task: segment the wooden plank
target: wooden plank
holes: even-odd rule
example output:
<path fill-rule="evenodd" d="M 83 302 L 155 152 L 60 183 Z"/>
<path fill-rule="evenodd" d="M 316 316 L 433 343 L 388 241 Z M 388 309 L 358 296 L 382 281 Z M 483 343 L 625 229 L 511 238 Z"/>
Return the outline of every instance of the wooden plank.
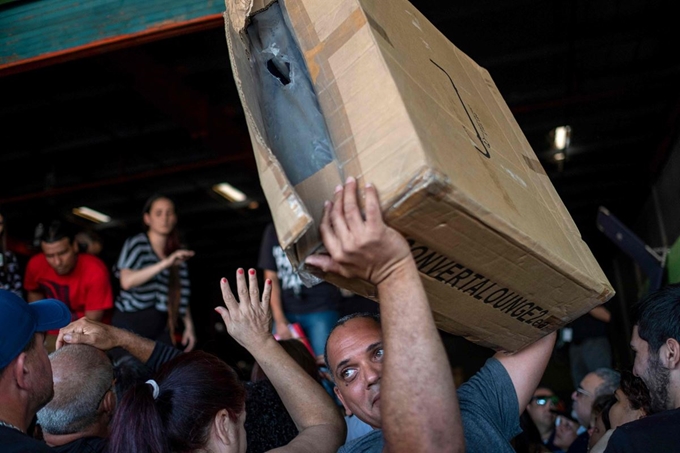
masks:
<path fill-rule="evenodd" d="M 116 0 L 40 0 L 40 1 L 8 3 L 0 6 L 0 75 L 6 75 L 58 62 L 163 38 L 174 35 L 222 26 L 223 0 L 136 0 L 132 1 Z"/>

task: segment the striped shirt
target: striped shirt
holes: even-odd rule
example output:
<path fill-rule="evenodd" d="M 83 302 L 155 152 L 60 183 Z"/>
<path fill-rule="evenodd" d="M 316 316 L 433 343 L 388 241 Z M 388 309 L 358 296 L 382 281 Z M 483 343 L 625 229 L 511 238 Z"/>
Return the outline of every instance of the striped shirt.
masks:
<path fill-rule="evenodd" d="M 170 269 L 165 269 L 143 284 L 127 290 L 121 289 L 115 303 L 117 310 L 124 312 L 134 312 L 154 307 L 161 312 L 167 312 L 168 288 Z M 117 263 L 117 274 L 122 269 L 139 270 L 158 263 L 160 259 L 153 250 L 146 233 L 141 233 L 126 240 Z M 179 274 L 181 287 L 179 312 L 181 316 L 186 314 L 191 292 L 187 265 L 185 261 L 179 265 Z"/>

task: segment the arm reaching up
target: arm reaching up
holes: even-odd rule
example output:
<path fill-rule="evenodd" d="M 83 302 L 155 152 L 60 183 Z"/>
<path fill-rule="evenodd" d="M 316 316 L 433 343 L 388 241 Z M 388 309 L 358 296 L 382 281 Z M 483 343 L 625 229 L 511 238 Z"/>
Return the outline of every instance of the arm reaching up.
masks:
<path fill-rule="evenodd" d="M 494 357 L 500 361 L 508 373 L 511 379 L 517 395 L 520 415 L 529 403 L 533 394 L 537 387 L 543 375 L 549 360 L 555 343 L 556 333 L 553 332 L 516 353 L 510 355 L 502 352 L 496 353 Z"/>
<path fill-rule="evenodd" d="M 261 301 L 260 298 L 255 269 L 249 269 L 249 285 L 246 281 L 243 269 L 238 269 L 236 279 L 239 301 L 236 300 L 226 279 L 221 279 L 221 286 L 225 307 L 217 307 L 216 311 L 221 315 L 231 336 L 251 353 L 276 390 L 300 432 L 296 438 L 289 444 L 276 450 L 283 452 L 324 452 L 335 453 L 345 439 L 345 424 L 335 405 L 322 386 L 306 373 L 272 336 L 269 329 L 271 317 L 270 304 L 271 282 L 267 279 Z"/>
<path fill-rule="evenodd" d="M 373 388 L 381 382 L 380 393 L 371 397 L 366 413 L 372 413 L 370 423 L 383 429 L 386 452 L 436 451 L 441 452 L 464 451 L 464 438 L 455 386 L 446 354 L 434 322 L 424 289 L 407 243 L 403 236 L 383 222 L 377 192 L 373 186 L 366 185 L 365 221 L 359 211 L 356 182 L 350 177 L 344 187 L 337 187 L 333 204 L 327 201 L 320 229 L 323 241 L 329 255 L 312 255 L 305 260 L 308 265 L 349 278 L 360 278 L 376 285 L 381 305 L 382 331 L 382 348 L 369 361 L 352 357 L 334 357 L 330 366 L 338 386 L 336 390 L 347 410 L 352 409 L 361 419 L 361 400 L 353 401 L 353 385 L 364 385 Z M 327 345 L 329 359 L 332 355 L 330 337 Z M 375 415 L 376 400 L 380 403 L 379 415 Z"/>

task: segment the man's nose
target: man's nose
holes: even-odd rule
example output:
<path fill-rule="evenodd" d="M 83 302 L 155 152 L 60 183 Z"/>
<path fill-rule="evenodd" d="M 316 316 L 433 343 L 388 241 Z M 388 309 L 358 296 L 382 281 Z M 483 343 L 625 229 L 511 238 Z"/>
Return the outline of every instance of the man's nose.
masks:
<path fill-rule="evenodd" d="M 369 366 L 365 368 L 365 378 L 367 387 L 375 384 L 380 381 L 381 375 L 381 369 L 377 366 L 373 365 L 369 365 Z"/>

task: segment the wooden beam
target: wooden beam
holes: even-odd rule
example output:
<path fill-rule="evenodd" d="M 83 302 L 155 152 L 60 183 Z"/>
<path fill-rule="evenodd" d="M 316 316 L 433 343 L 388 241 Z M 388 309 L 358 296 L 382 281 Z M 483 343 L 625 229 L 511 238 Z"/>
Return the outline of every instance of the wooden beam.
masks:
<path fill-rule="evenodd" d="M 3 32 L 0 36 L 0 77 L 75 59 L 120 49 L 174 36 L 223 26 L 224 2 L 217 0 L 141 0 L 130 2 L 107 0 L 93 0 L 86 2 L 75 0 L 40 0 L 42 1 L 10 3 L 0 8 L 0 28 Z"/>

